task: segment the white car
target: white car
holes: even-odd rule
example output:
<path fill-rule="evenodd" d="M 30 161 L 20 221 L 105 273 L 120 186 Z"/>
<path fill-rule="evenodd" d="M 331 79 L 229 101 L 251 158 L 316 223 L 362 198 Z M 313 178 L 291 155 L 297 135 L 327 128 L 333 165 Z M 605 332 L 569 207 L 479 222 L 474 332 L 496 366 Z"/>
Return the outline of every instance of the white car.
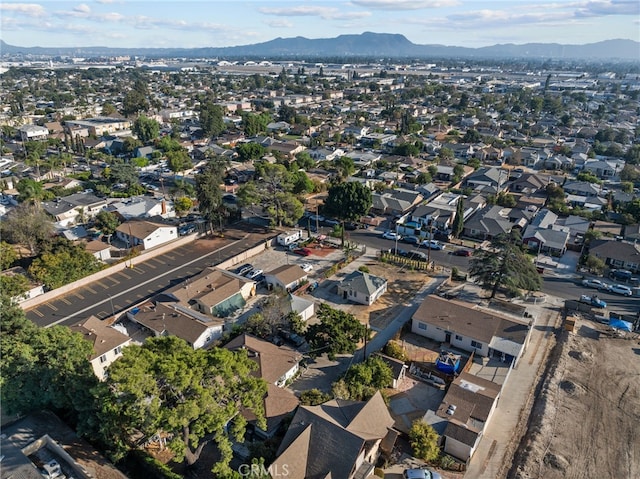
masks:
<path fill-rule="evenodd" d="M 435 240 L 426 240 L 424 241 L 423 241 L 422 245 L 426 248 L 434 250 L 443 250 L 445 247 L 445 245 Z"/>
<path fill-rule="evenodd" d="M 428 469 L 405 469 L 403 473 L 403 478 L 408 479 L 442 479 L 441 475 Z"/>
<path fill-rule="evenodd" d="M 252 270 L 245 276 L 249 279 L 253 279 L 263 274 L 263 270 L 261 269 L 256 269 Z"/>
<path fill-rule="evenodd" d="M 612 286 L 609 292 L 626 296 L 632 296 L 633 292 L 630 287 L 623 285 L 617 284 Z"/>
<path fill-rule="evenodd" d="M 585 279 L 582 281 L 582 285 L 586 287 L 598 289 L 606 289 L 605 287 L 605 283 L 597 279 Z"/>
<path fill-rule="evenodd" d="M 393 240 L 400 240 L 401 238 L 402 237 L 398 234 L 394 232 L 390 231 L 387 231 L 383 233 L 382 236 L 384 239 Z"/>
<path fill-rule="evenodd" d="M 299 266 L 306 272 L 309 272 L 313 270 L 313 265 L 309 263 L 303 263 Z"/>

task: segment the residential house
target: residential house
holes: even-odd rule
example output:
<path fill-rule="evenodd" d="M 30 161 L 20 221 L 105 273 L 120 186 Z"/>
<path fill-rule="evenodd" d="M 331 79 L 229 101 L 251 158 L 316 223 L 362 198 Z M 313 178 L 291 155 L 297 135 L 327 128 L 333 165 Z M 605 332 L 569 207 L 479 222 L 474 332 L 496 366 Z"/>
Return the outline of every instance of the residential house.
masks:
<path fill-rule="evenodd" d="M 208 267 L 196 275 L 165 291 L 164 294 L 177 301 L 180 305 L 200 312 L 204 314 L 223 318 L 227 317 L 236 311 L 244 307 L 248 298 L 255 295 L 256 282 L 244 277 L 219 268 Z"/>
<path fill-rule="evenodd" d="M 387 291 L 387 279 L 359 271 L 353 271 L 344 278 L 337 286 L 338 295 L 344 299 L 348 299 L 349 301 L 370 306 L 381 296 Z"/>
<path fill-rule="evenodd" d="M 513 228 L 517 227 L 521 228 L 526 225 L 526 219 L 519 215 L 512 219 L 510 216 L 512 212 L 522 212 L 516 209 L 503 207 L 498 205 L 488 205 L 476 212 L 469 219 L 464 222 L 463 232 L 463 236 L 483 240 L 489 240 L 499 235 L 510 233 Z"/>
<path fill-rule="evenodd" d="M 273 436 L 280 428 L 284 420 L 295 410 L 299 403 L 298 397 L 284 387 L 299 373 L 299 364 L 303 355 L 286 346 L 277 346 L 268 341 L 260 339 L 245 333 L 235 338 L 223 347 L 232 351 L 245 350 L 249 358 L 257 364 L 258 368 L 252 374 L 265 380 L 267 384 L 267 392 L 263 402 L 267 423 L 266 429 L 260 428 L 256 423 L 256 417 L 251 411 L 245 410 L 243 414 L 253 427 L 254 431 L 258 436 L 266 439 Z"/>
<path fill-rule="evenodd" d="M 550 254 L 554 256 L 562 256 L 566 250 L 570 235 L 570 228 L 557 224 L 558 216 L 550 210 L 542 209 L 536 216 L 522 234 L 522 242 L 532 250 L 541 253 Z"/>
<path fill-rule="evenodd" d="M 420 192 L 416 191 L 401 189 L 386 190 L 381 193 L 372 193 L 372 204 L 371 211 L 378 214 L 399 216 L 406 213 L 423 200 L 423 197 Z"/>
<path fill-rule="evenodd" d="M 345 127 L 342 133 L 344 135 L 353 135 L 356 139 L 360 139 L 369 132 L 370 128 L 365 126 L 358 126 L 352 125 L 354 126 L 349 126 Z"/>
<path fill-rule="evenodd" d="M 87 128 L 90 134 L 96 137 L 99 137 L 104 135 L 123 131 L 131 128 L 131 121 L 123 118 L 107 117 L 95 117 L 81 120 L 66 120 L 64 125 L 68 128 L 78 127 Z"/>
<path fill-rule="evenodd" d="M 49 135 L 49 131 L 46 127 L 37 125 L 24 125 L 18 128 L 18 132 L 20 136 L 21 141 L 25 142 L 28 141 L 42 141 L 47 139 Z"/>
<path fill-rule="evenodd" d="M 640 243 L 640 224 L 636 223 L 637 224 L 628 225 L 624 226 L 622 236 L 624 240 L 629 242 L 636 243 Z"/>
<path fill-rule="evenodd" d="M 77 193 L 61 198 L 57 198 L 52 201 L 42 203 L 43 208 L 49 215 L 53 216 L 59 227 L 66 227 L 76 223 L 79 217 L 85 217 L 79 222 L 83 222 L 94 217 L 107 206 L 107 200 L 96 196 L 90 193 Z"/>
<path fill-rule="evenodd" d="M 484 432 L 496 409 L 500 396 L 501 389 L 500 385 L 486 379 L 475 376 L 466 372 L 461 372 L 452 382 L 436 413 L 440 417 L 447 420 L 447 424 L 443 434 L 444 440 L 444 452 L 466 462 L 472 457 L 478 446 Z"/>
<path fill-rule="evenodd" d="M 111 246 L 108 244 L 102 241 L 93 240 L 86 243 L 85 246 L 85 250 L 90 253 L 99 260 L 105 262 L 111 258 Z"/>
<path fill-rule="evenodd" d="M 168 202 L 164 199 L 158 199 L 145 196 L 143 197 L 134 197 L 120 200 L 110 203 L 106 210 L 116 214 L 125 220 L 157 217 L 170 218 L 175 217 L 175 211 L 171 202 Z"/>
<path fill-rule="evenodd" d="M 347 156 L 352 159 L 356 168 L 366 168 L 370 166 L 377 161 L 381 159 L 381 155 L 379 153 L 368 151 L 363 151 L 353 150 L 345 153 L 343 156 Z"/>
<path fill-rule="evenodd" d="M 135 247 L 141 250 L 147 250 L 167 243 L 174 240 L 178 237 L 176 226 L 165 225 L 146 221 L 139 221 L 131 220 L 119 225 L 116 230 L 116 236 L 119 240 L 123 241 L 130 247 Z"/>
<path fill-rule="evenodd" d="M 144 158 L 151 159 L 155 150 L 155 148 L 151 146 L 140 146 L 142 147 L 137 147 L 134 151 L 133 156 L 136 158 Z"/>
<path fill-rule="evenodd" d="M 319 148 L 314 148 L 307 151 L 312 159 L 319 162 L 322 161 L 332 161 L 345 155 L 345 151 L 339 148 L 335 149 Z"/>
<path fill-rule="evenodd" d="M 555 223 L 569 229 L 570 237 L 566 248 L 579 251 L 581 249 L 584 242 L 584 236 L 591 226 L 591 221 L 579 216 L 571 215 L 565 218 L 559 218 Z"/>
<path fill-rule="evenodd" d="M 385 145 L 391 143 L 396 140 L 397 136 L 395 134 L 385 133 L 369 133 L 363 136 L 359 139 L 363 146 L 375 147 L 379 145 L 380 147 Z"/>
<path fill-rule="evenodd" d="M 290 158 L 294 158 L 297 154 L 307 149 L 303 145 L 290 141 L 280 142 L 274 143 L 267 147 L 267 151 L 274 152 L 278 152 L 283 155 Z"/>
<path fill-rule="evenodd" d="M 72 477 L 79 479 L 126 479 L 128 478 L 88 443 L 77 436 L 75 432 L 54 414 L 48 411 L 35 412 L 3 425 L 0 437 L 0 448 L 2 452 L 2 465 L 0 472 L 0 479 L 34 479 Z M 52 474 L 44 476 L 43 471 L 51 470 Z"/>
<path fill-rule="evenodd" d="M 291 125 L 288 123 L 284 121 L 280 121 L 278 122 L 272 122 L 266 125 L 266 128 L 267 132 L 272 133 L 286 133 L 291 129 Z"/>
<path fill-rule="evenodd" d="M 590 172 L 601 179 L 610 179 L 616 176 L 620 172 L 621 172 L 625 165 L 624 160 L 602 160 L 592 159 L 584 164 L 583 170 Z"/>
<path fill-rule="evenodd" d="M 538 173 L 524 173 L 523 175 L 511 182 L 508 186 L 509 191 L 513 193 L 518 193 L 528 195 L 534 194 L 541 191 L 544 191 L 551 180 L 549 176 L 537 174 Z"/>
<path fill-rule="evenodd" d="M 605 236 L 610 237 L 616 237 L 621 235 L 623 226 L 617 223 L 606 221 L 598 220 L 593 223 L 593 230 L 599 232 Z"/>
<path fill-rule="evenodd" d="M 347 479 L 366 478 L 371 476 L 381 451 L 388 455 L 391 451 L 398 433 L 392 427 L 394 422 L 381 395 L 378 391 L 372 398 L 365 402 L 336 399 L 317 406 L 299 406 L 277 452 L 277 459 L 268 467 L 273 477 L 287 477 L 321 479 L 334 478 Z"/>
<path fill-rule="evenodd" d="M 613 268 L 625 269 L 636 273 L 640 273 L 640 244 L 632 243 L 624 241 L 619 241 L 603 239 L 594 240 L 590 243 L 588 253 L 603 260 L 608 267 Z"/>
<path fill-rule="evenodd" d="M 292 291 L 296 289 L 305 281 L 307 281 L 308 275 L 299 265 L 295 264 L 291 265 L 286 264 L 280 266 L 275 269 L 265 273 L 265 282 L 272 287 L 279 287 L 286 291 Z"/>
<path fill-rule="evenodd" d="M 482 167 L 469 175 L 463 182 L 464 187 L 472 188 L 474 191 L 486 193 L 497 193 L 501 191 L 502 187 L 508 179 L 508 172 L 500 168 L 492 167 Z"/>
<path fill-rule="evenodd" d="M 432 295 L 428 295 L 412 316 L 412 332 L 439 342 L 486 357 L 497 357 L 515 366 L 524 352 L 529 342 L 530 325 L 520 321 L 495 314 L 493 311 L 453 300 L 448 300 Z"/>
<path fill-rule="evenodd" d="M 205 348 L 221 337 L 224 331 L 224 321 L 201 313 L 179 303 L 157 301 L 145 303 L 132 309 L 127 312 L 127 318 L 145 329 L 155 336 L 165 336 L 169 335 L 178 337 L 184 340 L 195 349 Z"/>
<path fill-rule="evenodd" d="M 580 196 L 584 196 L 590 198 L 596 197 L 600 195 L 601 190 L 600 186 L 596 184 L 584 181 L 568 181 L 562 186 L 565 194 Z"/>
<path fill-rule="evenodd" d="M 131 343 L 131 338 L 111 326 L 102 319 L 92 315 L 88 318 L 73 325 L 69 328 L 73 331 L 81 334 L 83 338 L 91 343 L 93 347 L 93 352 L 89 358 L 91 365 L 96 376 L 101 380 L 106 378 L 108 367 L 119 358 L 122 356 L 122 350 Z"/>
<path fill-rule="evenodd" d="M 480 196 L 476 197 L 468 198 L 458 194 L 447 192 L 436 196 L 425 205 L 420 205 L 411 212 L 403 223 L 398 225 L 398 232 L 401 234 L 417 236 L 426 236 L 427 233 L 437 231 L 445 232 L 450 231 L 457 209 L 457 204 L 460 199 L 465 202 L 464 205 L 463 216 L 466 221 L 473 213 L 486 204 L 486 200 Z"/>
<path fill-rule="evenodd" d="M 22 276 L 27 279 L 28 288 L 26 292 L 21 295 L 12 298 L 15 302 L 20 303 L 38 296 L 44 294 L 44 284 L 33 281 L 25 269 L 20 266 L 14 266 L 16 267 L 9 268 L 0 272 L 0 276 L 11 277 Z"/>

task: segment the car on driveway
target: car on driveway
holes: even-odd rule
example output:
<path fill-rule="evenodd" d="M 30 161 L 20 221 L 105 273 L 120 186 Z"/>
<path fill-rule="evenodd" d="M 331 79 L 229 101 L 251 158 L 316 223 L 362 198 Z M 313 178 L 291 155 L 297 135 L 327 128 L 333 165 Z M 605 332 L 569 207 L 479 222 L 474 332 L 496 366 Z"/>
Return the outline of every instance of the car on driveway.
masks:
<path fill-rule="evenodd" d="M 472 254 L 470 250 L 464 249 L 458 249 L 454 251 L 453 252 L 452 254 L 456 256 L 466 257 L 470 257 Z"/>
<path fill-rule="evenodd" d="M 309 263 L 304 263 L 300 264 L 300 266 L 305 272 L 309 272 L 313 270 L 313 265 Z"/>
<path fill-rule="evenodd" d="M 625 296 L 632 296 L 633 292 L 630 287 L 623 285 L 617 284 L 612 286 L 609 292 L 622 295 Z"/>
<path fill-rule="evenodd" d="M 240 266 L 235 269 L 234 272 L 235 273 L 239 275 L 244 275 L 253 270 L 254 269 L 253 265 L 247 263 Z"/>
<path fill-rule="evenodd" d="M 249 279 L 255 279 L 259 276 L 263 274 L 264 271 L 261 269 L 253 269 L 245 276 Z"/>
<path fill-rule="evenodd" d="M 312 254 L 312 250 L 308 248 L 304 247 L 302 248 L 298 248 L 293 251 L 294 254 L 297 254 L 303 256 L 308 256 Z"/>
<path fill-rule="evenodd" d="M 589 288 L 602 289 L 607 289 L 602 286 L 606 284 L 600 280 L 591 278 L 592 279 L 585 279 L 582 281 L 582 285 Z"/>
<path fill-rule="evenodd" d="M 590 296 L 586 295 L 581 295 L 580 300 L 580 302 L 588 304 L 596 308 L 602 309 L 607 307 L 607 306 L 606 302 L 598 298 L 597 295 Z"/>
<path fill-rule="evenodd" d="M 383 233 L 382 236 L 384 239 L 393 240 L 400 240 L 401 238 L 402 237 L 398 234 L 394 232 L 390 231 L 387 231 Z"/>

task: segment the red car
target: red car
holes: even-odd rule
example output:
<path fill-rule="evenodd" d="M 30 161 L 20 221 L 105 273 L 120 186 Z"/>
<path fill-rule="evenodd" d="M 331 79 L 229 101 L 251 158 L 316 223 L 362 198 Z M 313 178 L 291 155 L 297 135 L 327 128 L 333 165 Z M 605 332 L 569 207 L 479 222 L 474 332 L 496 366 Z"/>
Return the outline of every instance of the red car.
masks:
<path fill-rule="evenodd" d="M 312 250 L 308 248 L 304 247 L 303 248 L 299 248 L 294 250 L 293 253 L 303 256 L 308 256 L 312 254 Z"/>
<path fill-rule="evenodd" d="M 457 250 L 456 250 L 452 253 L 456 256 L 459 256 L 468 257 L 472 255 L 471 251 L 466 249 L 459 249 Z"/>

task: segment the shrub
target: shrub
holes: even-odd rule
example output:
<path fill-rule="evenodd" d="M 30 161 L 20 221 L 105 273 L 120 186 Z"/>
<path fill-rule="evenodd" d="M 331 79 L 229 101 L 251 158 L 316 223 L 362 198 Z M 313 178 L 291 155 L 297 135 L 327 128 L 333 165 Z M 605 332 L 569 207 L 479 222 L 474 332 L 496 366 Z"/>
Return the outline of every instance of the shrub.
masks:
<path fill-rule="evenodd" d="M 401 345 L 393 341 L 389 341 L 384 348 L 384 354 L 391 357 L 402 361 L 406 361 L 407 357 Z"/>
<path fill-rule="evenodd" d="M 322 404 L 332 398 L 329 394 L 323 392 L 316 388 L 302 392 L 300 397 L 300 401 L 302 405 L 314 406 Z"/>
<path fill-rule="evenodd" d="M 365 273 L 369 273 L 370 271 L 368 267 L 365 265 L 363 265 L 358 268 L 359 271 Z"/>
<path fill-rule="evenodd" d="M 375 468 L 374 473 L 375 476 L 377 477 L 384 478 L 385 476 L 384 471 L 380 468 Z"/>
<path fill-rule="evenodd" d="M 409 433 L 410 442 L 412 450 L 414 456 L 427 462 L 433 461 L 439 456 L 438 435 L 431 425 L 428 424 L 421 420 L 414 421 Z"/>

